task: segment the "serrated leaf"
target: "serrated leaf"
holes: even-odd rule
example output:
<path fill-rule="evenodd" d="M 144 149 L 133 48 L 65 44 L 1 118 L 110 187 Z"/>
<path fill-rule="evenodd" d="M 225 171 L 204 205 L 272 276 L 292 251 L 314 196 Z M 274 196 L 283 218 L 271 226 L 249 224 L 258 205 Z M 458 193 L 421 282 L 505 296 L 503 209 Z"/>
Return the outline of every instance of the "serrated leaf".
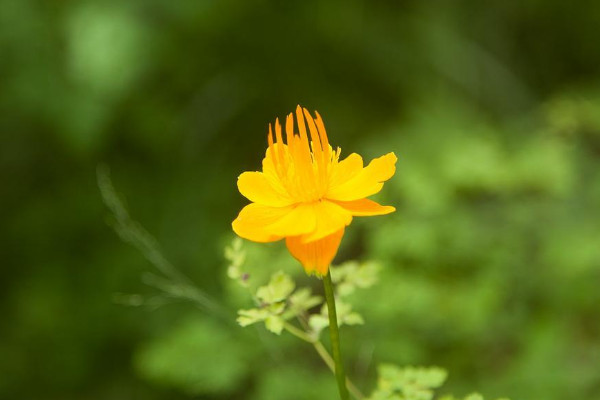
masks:
<path fill-rule="evenodd" d="M 239 310 L 238 315 L 237 322 L 243 327 L 262 321 L 269 317 L 269 313 L 267 310 L 259 309 L 250 309 L 246 310 Z"/>
<path fill-rule="evenodd" d="M 280 314 L 284 311 L 286 306 L 285 303 L 280 302 L 278 303 L 271 304 L 265 308 L 271 315 L 276 315 Z"/>
<path fill-rule="evenodd" d="M 355 291 L 355 286 L 352 284 L 347 282 L 343 282 L 339 284 L 338 283 L 336 294 L 337 292 L 338 296 L 343 297 L 347 296 L 351 294 Z"/>
<path fill-rule="evenodd" d="M 227 260 L 231 262 L 231 264 L 240 267 L 245 261 L 246 254 L 242 247 L 242 242 L 240 238 L 237 238 L 232 241 L 231 245 L 226 247 L 224 255 Z"/>
<path fill-rule="evenodd" d="M 371 261 L 361 264 L 360 267 L 353 273 L 352 280 L 356 286 L 361 288 L 365 288 L 373 286 L 377 281 L 381 267 L 378 263 Z"/>
<path fill-rule="evenodd" d="M 336 267 L 330 268 L 332 281 L 335 285 L 347 279 L 347 276 L 357 269 L 359 265 L 357 261 L 352 260 L 344 263 Z"/>
<path fill-rule="evenodd" d="M 322 303 L 324 299 L 320 296 L 316 295 L 313 296 L 310 288 L 301 288 L 292 294 L 289 299 L 290 305 L 295 309 L 304 311 L 314 307 Z"/>
<path fill-rule="evenodd" d="M 362 316 L 355 312 L 353 312 L 348 314 L 343 318 L 342 323 L 345 325 L 360 325 L 364 324 L 364 320 Z"/>
<path fill-rule="evenodd" d="M 376 262 L 368 262 L 361 264 L 355 261 L 349 261 L 337 267 L 331 268 L 332 280 L 336 285 L 336 294 L 340 297 L 344 297 L 353 293 L 358 288 L 366 288 L 372 286 L 377 280 L 380 267 Z"/>
<path fill-rule="evenodd" d="M 260 287 L 257 291 L 256 296 L 258 299 L 265 303 L 270 304 L 282 301 L 286 299 L 291 294 L 295 287 L 294 281 L 286 274 L 280 271 L 272 275 L 271 279 L 268 285 Z"/>
<path fill-rule="evenodd" d="M 351 325 L 364 324 L 364 320 L 360 314 L 353 312 L 351 304 L 342 301 L 336 300 L 336 306 L 337 322 L 339 326 L 346 325 Z M 324 319 L 328 320 L 328 311 L 327 304 L 323 304 L 320 314 Z"/>
<path fill-rule="evenodd" d="M 282 332 L 284 324 L 284 322 L 282 318 L 278 316 L 272 315 L 271 315 L 266 318 L 265 323 L 265 327 L 270 331 L 278 335 Z"/>
<path fill-rule="evenodd" d="M 428 368 L 420 368 L 410 367 L 400 368 L 391 364 L 383 364 L 378 367 L 379 375 L 377 390 L 373 393 L 379 395 L 386 392 L 391 394 L 401 395 L 404 400 L 430 400 L 434 397 L 432 389 L 439 387 L 446 380 L 446 371 L 436 367 Z"/>
<path fill-rule="evenodd" d="M 441 386 L 445 382 L 447 375 L 446 371 L 437 367 L 428 367 L 430 368 L 421 367 L 417 368 L 413 367 L 408 367 L 400 371 L 403 382 L 413 382 L 420 386 L 428 388 L 436 388 Z"/>

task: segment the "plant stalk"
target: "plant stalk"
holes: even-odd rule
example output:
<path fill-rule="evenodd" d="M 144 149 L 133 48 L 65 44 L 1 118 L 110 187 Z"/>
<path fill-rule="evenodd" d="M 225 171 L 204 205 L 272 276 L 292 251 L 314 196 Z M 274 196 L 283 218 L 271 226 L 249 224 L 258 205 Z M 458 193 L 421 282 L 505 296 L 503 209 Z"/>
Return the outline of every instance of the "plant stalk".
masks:
<path fill-rule="evenodd" d="M 313 345 L 318 354 L 330 370 L 335 374 L 335 366 L 333 358 L 332 358 L 321 341 L 313 338 L 305 332 L 286 322 L 284 324 L 284 329 L 300 339 Z M 362 393 L 353 383 L 349 378 L 346 378 L 346 384 L 351 395 L 358 400 L 363 400 L 365 396 Z"/>
<path fill-rule="evenodd" d="M 349 395 L 346 383 L 346 379 L 343 364 L 341 358 L 339 334 L 339 330 L 337 322 L 337 317 L 333 287 L 329 268 L 327 274 L 323 278 L 325 295 L 328 309 L 329 323 L 329 327 L 333 358 L 335 366 L 335 374 L 340 395 L 341 400 L 349 400 Z"/>

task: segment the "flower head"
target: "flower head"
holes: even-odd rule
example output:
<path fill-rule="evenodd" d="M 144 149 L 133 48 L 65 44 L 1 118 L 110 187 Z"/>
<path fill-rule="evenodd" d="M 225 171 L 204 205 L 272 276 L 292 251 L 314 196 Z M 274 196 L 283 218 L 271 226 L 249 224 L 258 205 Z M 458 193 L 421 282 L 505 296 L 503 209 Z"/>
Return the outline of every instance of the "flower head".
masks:
<path fill-rule="evenodd" d="M 240 175 L 237 182 L 240 193 L 253 202 L 243 208 L 232 224 L 233 229 L 240 237 L 257 242 L 269 242 L 284 239 L 291 254 L 301 262 L 307 273 L 326 274 L 329 266 L 336 254 L 346 227 L 351 223 L 353 216 L 370 216 L 387 214 L 396 211 L 394 207 L 381 205 L 366 198 L 382 190 L 383 183 L 394 175 L 397 158 L 393 152 L 373 160 L 364 168 L 362 157 L 355 153 L 340 161 L 340 147 L 335 150 L 330 145 L 321 116 L 316 111 L 314 119 L 308 111 L 297 106 L 295 116 L 291 113 L 287 116 L 285 124 L 285 143 L 279 119 L 275 121 L 274 132 L 269 124 L 268 148 L 262 163 L 262 172 L 245 172 Z"/>

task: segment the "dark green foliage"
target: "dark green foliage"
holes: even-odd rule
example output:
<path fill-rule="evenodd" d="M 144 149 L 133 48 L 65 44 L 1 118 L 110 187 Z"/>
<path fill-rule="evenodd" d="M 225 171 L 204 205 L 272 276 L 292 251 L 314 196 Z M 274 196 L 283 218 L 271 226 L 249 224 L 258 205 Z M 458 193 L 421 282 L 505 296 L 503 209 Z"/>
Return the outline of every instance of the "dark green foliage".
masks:
<path fill-rule="evenodd" d="M 0 0 L 0 313 L 0 399 L 332 399 L 335 395 L 334 379 L 309 346 L 284 334 L 277 338 L 259 326 L 242 329 L 233 322 L 246 301 L 228 275 L 221 249 L 231 240 L 230 222 L 245 202 L 234 186 L 240 172 L 259 168 L 265 147 L 267 123 L 302 104 L 323 114 L 332 143 L 370 157 L 393 150 L 399 157 L 398 172 L 377 199 L 397 207 L 397 214 L 352 223 L 336 262 L 373 260 L 381 265 L 381 279 L 375 286 L 349 294 L 348 300 L 364 319 L 366 325 L 342 327 L 342 346 L 349 376 L 367 393 L 376 386 L 376 364 L 439 365 L 450 372 L 443 389 L 460 397 L 477 390 L 488 398 L 537 399 L 600 399 L 600 223 L 600 48 L 597 43 L 600 2 L 530 1 L 526 2 L 328 1 L 68 1 Z M 126 196 L 131 217 L 142 222 L 163 250 L 162 255 L 222 309 L 218 317 L 174 296 L 182 286 L 165 288 L 161 273 L 138 250 L 120 241 L 111 228 L 117 222 L 104 207 L 96 182 L 97 164 L 109 165 L 117 189 Z M 312 282 L 278 244 L 248 248 L 253 290 L 279 269 L 293 275 L 302 287 Z"/>
<path fill-rule="evenodd" d="M 233 333 L 228 332 L 221 327 L 205 319 L 196 317 L 178 324 L 168 335 L 142 347 L 136 357 L 135 363 L 142 376 L 161 384 L 177 387 L 191 394 L 220 394 L 231 395 L 242 383 L 251 370 L 249 351 L 243 348 L 252 344 L 248 342 L 236 340 Z"/>

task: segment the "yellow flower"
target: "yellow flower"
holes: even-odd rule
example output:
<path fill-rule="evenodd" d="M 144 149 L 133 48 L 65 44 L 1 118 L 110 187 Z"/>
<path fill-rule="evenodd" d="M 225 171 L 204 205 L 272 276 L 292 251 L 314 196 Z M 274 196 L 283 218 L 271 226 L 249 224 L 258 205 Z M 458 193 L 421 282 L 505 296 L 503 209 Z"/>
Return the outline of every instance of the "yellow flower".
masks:
<path fill-rule="evenodd" d="M 299 133 L 294 132 L 294 117 L 291 112 L 287 117 L 285 126 L 286 134 L 286 144 L 283 139 L 279 119 L 275 123 L 275 138 L 270 124 L 268 139 L 269 145 L 262 163 L 262 172 L 245 172 L 240 175 L 237 183 L 240 193 L 253 202 L 243 208 L 232 224 L 233 229 L 240 237 L 257 242 L 272 242 L 285 238 L 287 247 L 292 255 L 301 262 L 307 273 L 326 274 L 330 264 L 337 252 L 346 226 L 351 223 L 353 216 L 370 216 L 387 214 L 396 211 L 394 207 L 381 205 L 366 198 L 382 190 L 383 183 L 394 175 L 397 158 L 393 152 L 373 160 L 364 168 L 362 157 L 354 152 L 340 162 L 340 148 L 334 151 L 329 143 L 323 122 L 317 111 L 314 119 L 307 110 L 297 106 L 296 111 L 296 122 Z M 310 135 L 309 141 L 306 126 Z"/>

